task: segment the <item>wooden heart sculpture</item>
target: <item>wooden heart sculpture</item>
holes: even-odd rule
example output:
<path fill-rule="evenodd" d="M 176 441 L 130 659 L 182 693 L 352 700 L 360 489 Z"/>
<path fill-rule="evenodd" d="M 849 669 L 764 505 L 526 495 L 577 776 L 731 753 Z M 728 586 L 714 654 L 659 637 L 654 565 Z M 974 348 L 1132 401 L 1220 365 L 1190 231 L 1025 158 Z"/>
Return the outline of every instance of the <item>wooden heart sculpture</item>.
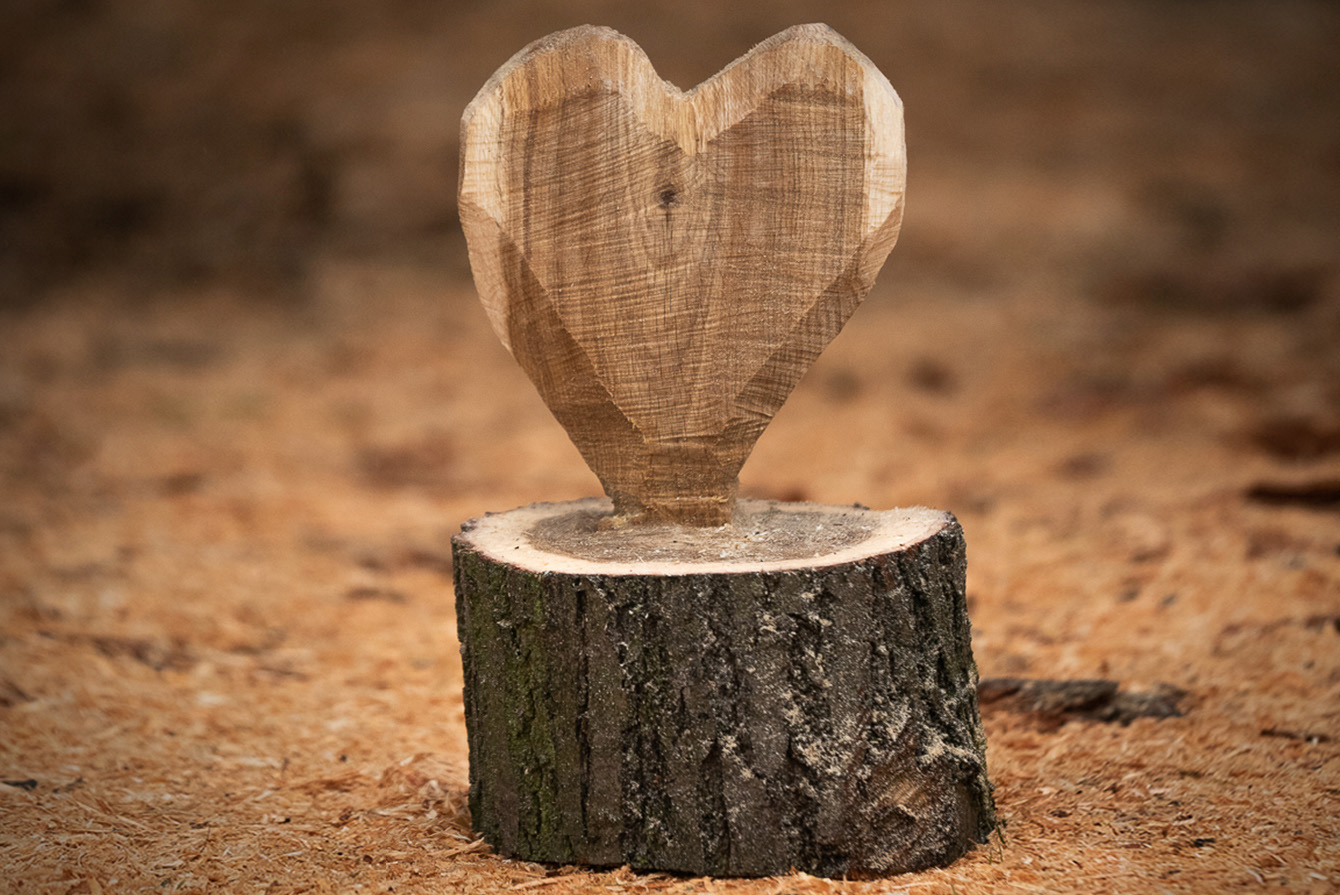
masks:
<path fill-rule="evenodd" d="M 901 101 L 873 64 L 826 25 L 804 25 L 777 34 L 687 94 L 660 79 L 637 44 L 610 29 L 584 26 L 553 34 L 523 49 L 490 79 L 464 113 L 459 204 L 476 283 L 490 321 L 600 480 L 620 517 L 712 525 L 729 522 L 740 469 L 757 439 L 808 367 L 854 312 L 896 240 L 902 216 L 906 164 Z"/>

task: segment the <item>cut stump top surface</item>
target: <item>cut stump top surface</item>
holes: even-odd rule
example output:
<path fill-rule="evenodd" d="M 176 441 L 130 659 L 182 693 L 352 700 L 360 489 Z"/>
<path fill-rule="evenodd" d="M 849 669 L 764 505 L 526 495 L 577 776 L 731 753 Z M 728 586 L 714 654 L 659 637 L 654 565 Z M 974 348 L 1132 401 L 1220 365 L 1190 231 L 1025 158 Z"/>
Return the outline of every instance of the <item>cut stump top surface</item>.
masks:
<path fill-rule="evenodd" d="M 947 512 L 919 507 L 879 511 L 858 507 L 743 499 L 738 501 L 731 524 L 709 528 L 668 523 L 620 527 L 607 524 L 615 517 L 610 500 L 592 498 L 562 503 L 539 503 L 470 521 L 459 538 L 478 551 L 504 563 L 534 571 L 594 575 L 681 575 L 780 571 L 836 565 L 899 550 L 933 536 L 955 520 Z"/>

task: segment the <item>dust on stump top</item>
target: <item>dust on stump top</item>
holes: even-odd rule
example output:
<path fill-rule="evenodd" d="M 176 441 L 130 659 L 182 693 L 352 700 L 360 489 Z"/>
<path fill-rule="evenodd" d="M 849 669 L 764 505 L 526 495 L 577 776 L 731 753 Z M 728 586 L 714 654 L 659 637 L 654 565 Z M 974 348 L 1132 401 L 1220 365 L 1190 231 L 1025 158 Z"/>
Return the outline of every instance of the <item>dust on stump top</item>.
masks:
<path fill-rule="evenodd" d="M 855 507 L 739 499 L 731 523 L 713 528 L 665 523 L 610 527 L 613 511 L 611 501 L 593 498 L 562 503 L 540 503 L 471 521 L 459 537 L 470 547 L 494 560 L 535 572 L 615 576 L 628 575 L 665 576 L 795 570 L 837 565 L 895 552 L 930 538 L 954 521 L 946 512 L 918 507 L 879 511 Z"/>
<path fill-rule="evenodd" d="M 498 70 L 467 108 L 462 123 L 459 206 L 475 280 L 489 320 L 598 477 L 621 516 L 715 526 L 730 519 L 740 466 L 795 384 L 863 299 L 899 233 L 906 179 L 902 103 L 886 79 L 865 56 L 827 26 L 803 24 L 771 38 L 687 93 L 662 80 L 636 43 L 610 29 L 582 26 L 553 34 L 526 47 Z"/>

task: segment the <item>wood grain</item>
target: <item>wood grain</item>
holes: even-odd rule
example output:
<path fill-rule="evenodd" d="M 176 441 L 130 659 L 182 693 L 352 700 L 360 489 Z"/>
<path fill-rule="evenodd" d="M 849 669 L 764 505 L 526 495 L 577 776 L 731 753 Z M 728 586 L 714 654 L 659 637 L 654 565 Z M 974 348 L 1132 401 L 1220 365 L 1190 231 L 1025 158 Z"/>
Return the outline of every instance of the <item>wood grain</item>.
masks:
<path fill-rule="evenodd" d="M 610 29 L 585 26 L 560 32 L 528 46 L 500 69 L 467 108 L 462 123 L 461 214 L 478 291 L 494 329 L 530 377 L 624 517 L 717 525 L 729 520 L 740 469 L 755 442 L 802 375 L 859 304 L 897 238 L 904 204 L 905 156 L 901 103 L 889 83 L 859 51 L 825 25 L 804 25 L 777 34 L 687 94 L 660 79 L 637 44 Z"/>

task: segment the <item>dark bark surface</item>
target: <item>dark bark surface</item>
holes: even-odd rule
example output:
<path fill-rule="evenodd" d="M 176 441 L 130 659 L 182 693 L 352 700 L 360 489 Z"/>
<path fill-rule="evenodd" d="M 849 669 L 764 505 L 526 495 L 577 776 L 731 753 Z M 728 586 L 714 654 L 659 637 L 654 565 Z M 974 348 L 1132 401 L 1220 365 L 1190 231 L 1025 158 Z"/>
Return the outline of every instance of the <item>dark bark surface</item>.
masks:
<path fill-rule="evenodd" d="M 892 873 L 948 863 L 985 838 L 995 825 L 964 593 L 965 551 L 961 528 L 948 516 L 946 526 L 918 544 L 843 564 L 777 571 L 642 576 L 542 573 L 502 562 L 471 545 L 468 532 L 455 540 L 455 569 L 470 756 L 470 804 L 475 827 L 500 853 L 525 860 L 610 865 L 701 874 L 755 876 L 800 870 L 819 875 Z"/>

